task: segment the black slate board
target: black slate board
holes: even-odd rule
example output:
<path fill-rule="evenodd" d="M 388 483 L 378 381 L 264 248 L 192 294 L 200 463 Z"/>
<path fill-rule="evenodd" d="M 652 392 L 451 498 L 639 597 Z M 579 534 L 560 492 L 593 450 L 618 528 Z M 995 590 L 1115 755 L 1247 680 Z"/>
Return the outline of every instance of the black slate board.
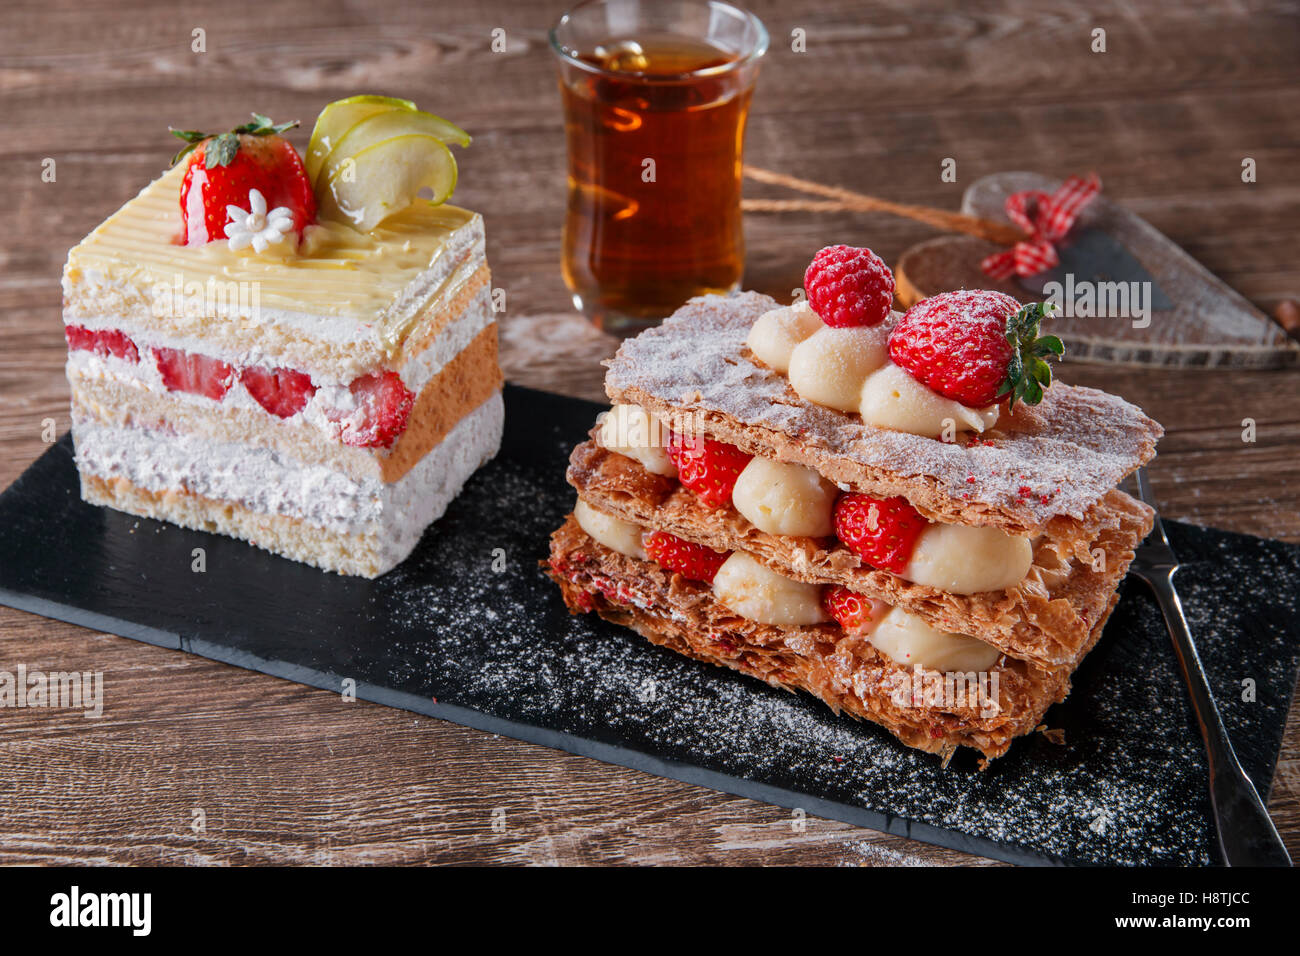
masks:
<path fill-rule="evenodd" d="M 574 496 L 563 479 L 568 452 L 586 434 L 597 405 L 508 386 L 506 435 L 501 455 L 478 474 L 405 564 L 375 582 L 323 573 L 232 540 L 88 506 L 81 502 L 67 435 L 0 496 L 0 603 L 331 690 L 350 678 L 364 699 L 835 819 L 1018 863 L 1211 863 L 1216 859 L 1205 785 L 1205 760 L 1160 614 L 1141 583 L 1130 578 L 1102 642 L 1077 673 L 1072 697 L 1048 713 L 1047 725 L 1065 729 L 1064 747 L 1035 734 L 982 774 L 964 750 L 947 769 L 868 724 L 834 716 L 820 703 L 669 653 L 590 615 L 572 618 L 536 565 Z M 1170 522 L 1169 535 L 1185 567 L 1177 581 L 1227 725 L 1243 763 L 1263 794 L 1271 782 L 1300 656 L 1300 547 Z M 206 572 L 191 570 L 195 547 L 206 549 Z M 1255 681 L 1255 701 L 1243 702 L 1242 681 Z"/>

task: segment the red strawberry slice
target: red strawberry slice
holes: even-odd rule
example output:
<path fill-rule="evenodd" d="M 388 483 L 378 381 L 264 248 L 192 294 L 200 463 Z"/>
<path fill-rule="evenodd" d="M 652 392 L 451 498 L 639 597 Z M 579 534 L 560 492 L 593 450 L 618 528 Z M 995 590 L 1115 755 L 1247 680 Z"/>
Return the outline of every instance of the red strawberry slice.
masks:
<path fill-rule="evenodd" d="M 346 444 L 357 447 L 389 447 L 405 429 L 415 398 L 414 393 L 405 386 L 396 372 L 384 371 L 368 374 L 357 379 L 349 385 L 353 408 L 347 410 L 325 409 L 325 418 L 341 424 L 340 438 Z"/>
<path fill-rule="evenodd" d="M 708 507 L 717 508 L 729 504 L 734 486 L 740 473 L 753 457 L 734 446 L 699 435 L 685 435 L 670 433 L 668 445 L 665 450 L 678 470 L 678 477 L 682 484 L 694 492 Z"/>
<path fill-rule="evenodd" d="M 135 363 L 139 357 L 138 350 L 133 340 L 119 330 L 91 330 L 79 325 L 65 325 L 65 337 L 70 349 L 91 351 L 101 356 L 112 355 Z"/>
<path fill-rule="evenodd" d="M 227 239 L 228 205 L 250 210 L 250 190 L 257 189 L 264 197 L 268 211 L 283 207 L 291 211 L 294 234 L 300 236 L 303 228 L 316 219 L 316 199 L 300 157 L 292 145 L 279 134 L 297 123 L 275 124 L 264 116 L 253 114 L 254 121 L 214 137 L 195 131 L 172 130 L 173 134 L 190 144 L 178 154 L 174 162 L 189 156 L 180 192 L 180 203 L 183 225 L 182 242 L 190 246 Z"/>
<path fill-rule="evenodd" d="M 869 626 L 877 610 L 877 602 L 837 584 L 824 588 L 821 599 L 823 607 L 829 616 L 839 623 L 846 632 L 851 634 L 859 632 Z"/>
<path fill-rule="evenodd" d="M 834 510 L 834 527 L 840 540 L 870 566 L 900 575 L 908 564 L 917 538 L 929 522 L 902 497 L 880 499 L 863 494 L 852 493 L 843 495 L 837 500 Z"/>
<path fill-rule="evenodd" d="M 169 348 L 153 348 L 152 353 L 166 388 L 171 391 L 179 391 L 201 395 L 220 402 L 233 384 L 235 370 L 231 365 L 211 357 Z"/>
<path fill-rule="evenodd" d="M 722 565 L 729 556 L 727 552 L 717 552 L 705 546 L 690 542 L 664 531 L 654 531 L 644 536 L 643 546 L 650 559 L 665 569 L 690 579 L 711 583 Z"/>
<path fill-rule="evenodd" d="M 246 367 L 240 373 L 240 381 L 255 401 L 268 412 L 280 418 L 287 418 L 301 412 L 317 389 L 308 374 L 288 368 Z"/>

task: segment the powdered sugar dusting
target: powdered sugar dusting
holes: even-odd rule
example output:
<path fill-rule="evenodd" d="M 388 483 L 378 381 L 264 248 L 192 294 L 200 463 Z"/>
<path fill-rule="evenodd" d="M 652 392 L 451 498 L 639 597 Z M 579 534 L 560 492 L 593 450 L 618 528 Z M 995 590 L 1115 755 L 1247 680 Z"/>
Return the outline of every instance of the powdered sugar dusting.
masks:
<path fill-rule="evenodd" d="M 1037 407 L 1020 406 L 978 442 L 955 444 L 863 425 L 859 417 L 802 401 L 781 375 L 751 361 L 742 346 L 750 327 L 760 314 L 778 305 L 771 297 L 751 292 L 726 297 L 710 296 L 695 298 L 660 326 L 624 343 L 610 364 L 605 385 L 612 399 L 633 388 L 685 411 L 718 412 L 745 426 L 765 428 L 851 463 L 886 470 L 901 480 L 928 478 L 942 494 L 957 503 L 983 504 L 1008 512 L 1032 527 L 1058 515 L 1080 517 L 1124 476 L 1151 457 L 1162 428 L 1130 403 L 1102 391 L 1056 383 Z"/>

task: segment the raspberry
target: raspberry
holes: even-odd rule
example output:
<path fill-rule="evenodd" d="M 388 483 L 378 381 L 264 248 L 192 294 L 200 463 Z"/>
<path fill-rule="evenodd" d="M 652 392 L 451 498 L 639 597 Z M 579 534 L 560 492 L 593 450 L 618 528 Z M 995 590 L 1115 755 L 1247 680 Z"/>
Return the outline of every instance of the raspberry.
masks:
<path fill-rule="evenodd" d="M 805 289 L 810 305 L 828 327 L 874 326 L 885 320 L 891 312 L 895 286 L 893 275 L 884 262 L 869 249 L 838 245 L 824 248 L 815 255 L 805 274 Z"/>

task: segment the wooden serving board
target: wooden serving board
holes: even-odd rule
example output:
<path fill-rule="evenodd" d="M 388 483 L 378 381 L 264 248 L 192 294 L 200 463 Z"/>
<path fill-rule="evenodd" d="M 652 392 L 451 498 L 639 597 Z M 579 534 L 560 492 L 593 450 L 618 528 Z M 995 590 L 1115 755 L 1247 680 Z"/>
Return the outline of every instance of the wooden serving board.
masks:
<path fill-rule="evenodd" d="M 1070 235 L 1081 236 L 1095 229 L 1119 243 L 1141 264 L 1153 281 L 1157 299 L 1164 298 L 1168 307 L 1152 309 L 1148 326 L 1139 329 L 1129 317 L 1057 317 L 1052 322 L 1052 331 L 1063 339 L 1070 360 L 1140 365 L 1272 368 L 1295 365 L 1300 349 L 1277 324 L 1143 219 L 1102 195 L 1085 208 Z M 992 288 L 1024 300 L 1040 297 L 1043 278 L 995 280 L 982 273 L 980 261 L 1002 248 L 983 239 L 946 235 L 909 248 L 900 258 L 895 269 L 900 301 L 907 305 L 934 293 L 961 288 Z M 964 213 L 1005 221 L 1004 204 L 1008 194 L 1027 189 L 1056 190 L 1061 182 L 1031 172 L 1007 172 L 980 178 L 964 192 Z"/>

